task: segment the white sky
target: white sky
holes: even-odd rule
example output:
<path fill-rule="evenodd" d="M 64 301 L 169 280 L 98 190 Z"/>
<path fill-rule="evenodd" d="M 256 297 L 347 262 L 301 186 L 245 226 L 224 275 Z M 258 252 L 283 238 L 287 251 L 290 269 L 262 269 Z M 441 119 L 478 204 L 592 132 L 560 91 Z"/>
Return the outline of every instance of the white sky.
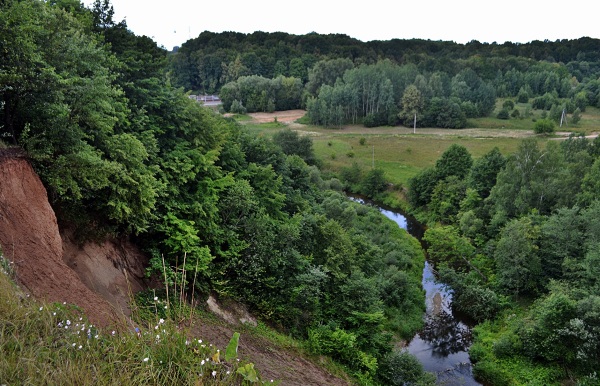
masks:
<path fill-rule="evenodd" d="M 110 0 L 115 10 L 115 21 L 125 19 L 130 30 L 137 34 L 152 37 L 156 42 L 169 50 L 204 31 L 218 32 L 227 31 L 250 33 L 255 31 L 274 32 L 279 31 L 298 35 L 314 32 L 323 34 L 342 33 L 363 41 L 417 38 L 465 43 L 474 40 L 502 43 L 506 41 L 524 43 L 536 40 L 576 39 L 585 36 L 600 38 L 600 24 L 594 2 L 583 0 L 560 1 L 552 0 L 508 0 L 494 1 L 456 0 L 452 1 L 434 0 L 387 0 L 347 1 L 307 0 L 291 2 L 279 0 L 215 0 L 209 1 L 191 0 Z M 84 4 L 89 6 L 94 0 L 83 0 Z"/>

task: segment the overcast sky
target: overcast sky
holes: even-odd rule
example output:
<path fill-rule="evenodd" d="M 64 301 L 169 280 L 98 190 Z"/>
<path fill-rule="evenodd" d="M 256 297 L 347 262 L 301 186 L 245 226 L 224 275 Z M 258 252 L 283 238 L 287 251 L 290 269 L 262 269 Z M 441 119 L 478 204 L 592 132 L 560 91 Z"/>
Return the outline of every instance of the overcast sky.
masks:
<path fill-rule="evenodd" d="M 125 19 L 130 30 L 137 34 L 152 37 L 156 42 L 169 50 L 198 35 L 203 31 L 217 32 L 228 31 L 251 33 L 255 31 L 274 32 L 279 31 L 298 35 L 314 32 L 322 34 L 342 33 L 363 41 L 417 38 L 465 43 L 473 40 L 502 43 L 506 41 L 524 43 L 536 40 L 576 39 L 585 36 L 600 38 L 600 28 L 594 3 L 581 0 L 562 1 L 518 0 L 484 1 L 466 0 L 414 0 L 410 1 L 378 0 L 351 1 L 306 0 L 293 2 L 269 0 L 112 0 L 117 21 Z M 84 4 L 90 5 L 94 0 L 84 0 Z"/>

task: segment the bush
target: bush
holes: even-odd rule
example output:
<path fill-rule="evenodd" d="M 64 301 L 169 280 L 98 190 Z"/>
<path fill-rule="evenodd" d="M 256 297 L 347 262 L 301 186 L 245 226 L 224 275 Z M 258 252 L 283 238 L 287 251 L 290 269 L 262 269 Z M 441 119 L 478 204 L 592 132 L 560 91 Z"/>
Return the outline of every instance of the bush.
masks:
<path fill-rule="evenodd" d="M 503 104 L 503 109 L 510 110 L 514 109 L 515 105 L 513 101 L 509 99 L 507 100 L 505 100 Z"/>
<path fill-rule="evenodd" d="M 382 360 L 377 374 L 382 384 L 403 386 L 404 385 L 434 385 L 436 380 L 433 374 L 425 372 L 422 365 L 415 356 L 403 351 L 394 351 L 385 356 Z"/>
<path fill-rule="evenodd" d="M 508 386 L 511 384 L 510 379 L 503 371 L 499 369 L 495 363 L 491 361 L 482 361 L 475 364 L 473 368 L 473 373 L 476 379 L 486 384 L 497 386 Z"/>
<path fill-rule="evenodd" d="M 500 119 L 506 120 L 509 119 L 509 113 L 508 109 L 504 108 L 497 114 L 497 118 Z"/>
<path fill-rule="evenodd" d="M 373 373 L 377 368 L 377 360 L 372 356 L 360 350 L 357 345 L 356 339 L 356 335 L 339 328 L 330 326 L 319 326 L 308 330 L 308 337 L 307 344 L 310 351 L 314 354 L 321 354 L 328 355 L 355 370 L 367 373 Z"/>
<path fill-rule="evenodd" d="M 574 124 L 578 124 L 581 119 L 581 112 L 580 108 L 577 108 L 573 113 L 571 117 L 571 123 Z"/>
<path fill-rule="evenodd" d="M 516 354 L 515 353 L 520 351 L 521 347 L 520 340 L 518 336 L 512 333 L 506 333 L 501 335 L 499 339 L 493 344 L 493 352 L 495 356 L 499 358 L 506 357 L 510 357 Z"/>
<path fill-rule="evenodd" d="M 246 114 L 247 110 L 246 109 L 240 101 L 236 100 L 234 100 L 231 105 L 230 110 L 231 113 L 238 114 Z"/>
<path fill-rule="evenodd" d="M 534 126 L 534 132 L 537 134 L 550 134 L 554 133 L 555 125 L 553 121 L 549 119 L 541 119 L 537 121 L 536 122 Z"/>
<path fill-rule="evenodd" d="M 387 187 L 387 183 L 384 176 L 384 171 L 381 169 L 371 169 L 367 174 L 361 184 L 361 193 L 368 197 L 373 198 L 378 194 L 384 191 Z"/>
<path fill-rule="evenodd" d="M 517 102 L 520 103 L 528 103 L 529 99 L 529 93 L 523 88 L 521 88 L 517 96 Z"/>

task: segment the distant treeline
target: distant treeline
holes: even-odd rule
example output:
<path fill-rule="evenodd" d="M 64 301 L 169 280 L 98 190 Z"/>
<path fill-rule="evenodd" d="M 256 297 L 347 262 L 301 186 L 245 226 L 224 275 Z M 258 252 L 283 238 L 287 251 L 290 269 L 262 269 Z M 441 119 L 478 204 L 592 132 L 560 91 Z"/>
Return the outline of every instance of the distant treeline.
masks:
<path fill-rule="evenodd" d="M 538 41 L 522 44 L 507 42 L 501 44 L 472 41 L 466 44 L 418 39 L 362 42 L 344 35 L 321 35 L 314 33 L 303 35 L 257 32 L 250 34 L 229 32 L 219 33 L 204 32 L 196 38 L 189 40 L 170 57 L 170 66 L 173 83 L 187 90 L 206 93 L 221 93 L 226 111 L 240 112 L 269 111 L 292 108 L 307 108 L 312 123 L 327 126 L 361 122 L 368 126 L 403 123 L 412 125 L 417 114 L 417 125 L 458 128 L 465 127 L 467 118 L 489 115 L 494 107 L 496 97 L 511 98 L 523 103 L 540 97 L 533 107 L 549 110 L 554 106 L 567 109 L 572 114 L 577 107 L 582 111 L 589 105 L 598 106 L 600 86 L 600 40 L 585 37 L 576 40 Z"/>

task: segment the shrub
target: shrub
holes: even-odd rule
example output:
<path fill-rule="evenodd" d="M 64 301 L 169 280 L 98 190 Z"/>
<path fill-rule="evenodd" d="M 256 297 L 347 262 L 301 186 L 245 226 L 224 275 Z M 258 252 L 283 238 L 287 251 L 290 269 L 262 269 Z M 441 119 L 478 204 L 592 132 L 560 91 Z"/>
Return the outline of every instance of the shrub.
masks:
<path fill-rule="evenodd" d="M 495 363 L 491 361 L 482 361 L 477 363 L 476 363 L 473 369 L 473 373 L 476 379 L 485 383 L 497 386 L 510 386 L 510 378 L 505 374 L 503 370 L 499 369 Z"/>
<path fill-rule="evenodd" d="M 507 100 L 505 100 L 503 104 L 503 109 L 510 110 L 514 109 L 515 105 L 513 101 L 509 99 Z"/>
<path fill-rule="evenodd" d="M 497 114 L 497 118 L 500 119 L 506 120 L 509 119 L 509 113 L 508 109 L 504 108 Z"/>
<path fill-rule="evenodd" d="M 246 109 L 240 101 L 236 100 L 234 100 L 231 105 L 230 110 L 231 113 L 238 114 L 246 114 L 247 110 Z"/>
<path fill-rule="evenodd" d="M 403 351 L 393 351 L 384 357 L 379 367 L 378 376 L 382 384 L 403 386 L 404 385 L 434 385 L 436 380 L 433 374 L 424 372 L 422 365 L 415 356 Z"/>
<path fill-rule="evenodd" d="M 362 147 L 363 146 L 366 144 L 366 139 L 365 137 L 361 137 L 359 141 L 359 143 Z"/>
<path fill-rule="evenodd" d="M 550 134 L 554 133 L 554 131 L 555 125 L 553 121 L 549 119 L 541 119 L 537 121 L 536 122 L 534 126 L 534 132 L 537 134 Z"/>
<path fill-rule="evenodd" d="M 581 120 L 581 112 L 580 108 L 577 108 L 573 113 L 571 117 L 571 123 L 576 124 Z"/>

